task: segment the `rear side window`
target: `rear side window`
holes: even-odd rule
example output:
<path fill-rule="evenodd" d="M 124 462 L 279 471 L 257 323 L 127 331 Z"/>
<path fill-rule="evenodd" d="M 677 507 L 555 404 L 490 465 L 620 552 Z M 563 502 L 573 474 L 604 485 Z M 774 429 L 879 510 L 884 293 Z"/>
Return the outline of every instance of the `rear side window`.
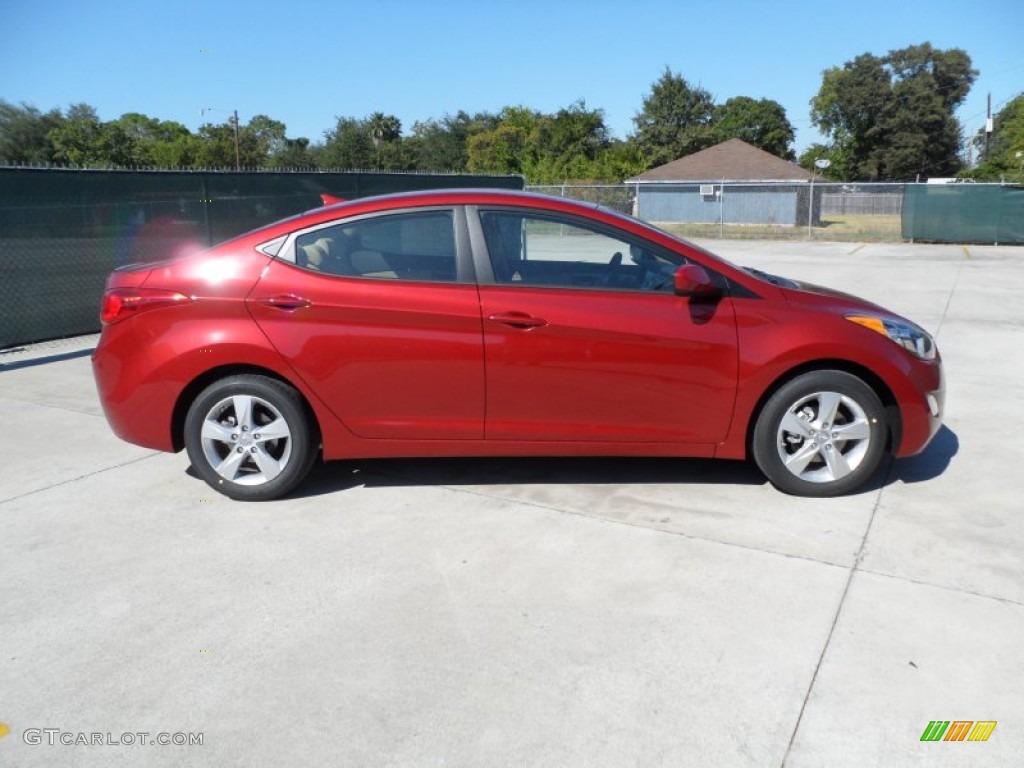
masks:
<path fill-rule="evenodd" d="M 296 240 L 296 264 L 309 270 L 337 276 L 382 279 L 442 282 L 457 281 L 454 217 L 452 211 L 430 211 L 387 215 L 351 221 L 302 234 Z"/>

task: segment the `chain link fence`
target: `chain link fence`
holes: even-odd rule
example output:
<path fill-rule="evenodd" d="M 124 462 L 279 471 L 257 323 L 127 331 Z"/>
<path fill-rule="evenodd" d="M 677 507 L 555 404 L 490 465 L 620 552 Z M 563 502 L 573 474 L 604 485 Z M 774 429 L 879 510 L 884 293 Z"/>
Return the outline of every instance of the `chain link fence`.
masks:
<path fill-rule="evenodd" d="M 598 185 L 562 185 L 528 186 L 529 190 L 557 196 L 598 203 L 656 224 L 669 231 L 688 237 L 746 239 L 804 239 L 870 241 L 901 241 L 901 218 L 905 184 L 849 184 L 817 183 L 812 186 L 806 183 L 711 182 L 705 183 L 677 183 Z"/>
<path fill-rule="evenodd" d="M 628 215 L 636 215 L 635 207 L 636 191 L 634 187 L 622 184 L 612 185 L 593 185 L 563 184 L 561 185 L 530 185 L 526 189 L 533 192 L 598 204 Z"/>
<path fill-rule="evenodd" d="M 881 183 L 733 182 L 712 182 L 529 186 L 531 191 L 597 203 L 637 217 L 679 235 L 692 238 L 807 240 L 869 242 L 919 241 L 994 244 L 1024 244 L 1024 186 L 1011 184 L 952 183 L 930 184 Z"/>

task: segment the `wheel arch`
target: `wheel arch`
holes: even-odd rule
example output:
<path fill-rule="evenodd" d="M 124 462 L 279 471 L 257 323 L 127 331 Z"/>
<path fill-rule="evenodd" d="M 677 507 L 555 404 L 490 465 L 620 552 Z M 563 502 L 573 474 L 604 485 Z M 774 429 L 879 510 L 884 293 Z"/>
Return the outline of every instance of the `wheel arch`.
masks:
<path fill-rule="evenodd" d="M 184 428 L 186 416 L 192 403 L 203 390 L 215 381 L 235 375 L 257 375 L 276 380 L 294 389 L 298 394 L 310 425 L 314 431 L 317 445 L 322 441 L 322 429 L 316 413 L 302 389 L 274 370 L 253 364 L 226 364 L 205 371 L 186 385 L 178 396 L 172 412 L 171 427 L 171 436 L 175 452 L 184 449 Z"/>
<path fill-rule="evenodd" d="M 801 375 L 815 371 L 832 370 L 841 371 L 858 377 L 876 393 L 886 412 L 888 432 L 886 451 L 891 452 L 899 445 L 902 435 L 902 423 L 900 410 L 894 393 L 881 377 L 865 366 L 845 359 L 829 359 L 825 358 L 806 362 L 787 370 L 775 379 L 762 393 L 751 412 L 747 423 L 744 447 L 747 457 L 753 456 L 753 437 L 757 422 L 766 404 L 773 394 L 790 381 Z"/>

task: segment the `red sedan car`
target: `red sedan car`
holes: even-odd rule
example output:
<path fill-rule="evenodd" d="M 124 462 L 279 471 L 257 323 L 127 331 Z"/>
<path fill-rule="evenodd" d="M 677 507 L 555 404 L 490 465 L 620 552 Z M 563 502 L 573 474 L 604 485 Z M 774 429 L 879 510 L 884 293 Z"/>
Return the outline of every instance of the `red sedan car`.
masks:
<path fill-rule="evenodd" d="M 237 500 L 272 499 L 295 489 L 317 460 L 361 457 L 631 455 L 753 459 L 776 488 L 798 495 L 827 496 L 851 492 L 872 476 L 886 451 L 904 457 L 922 451 L 940 426 L 944 387 L 941 364 L 933 339 L 917 325 L 858 298 L 737 267 L 654 227 L 600 207 L 531 194 L 486 190 L 405 193 L 329 205 L 246 234 L 204 252 L 158 264 L 123 268 L 110 275 L 102 309 L 103 333 L 92 360 L 100 397 L 111 427 L 126 441 L 165 451 L 187 450 L 195 470 L 215 489 Z"/>

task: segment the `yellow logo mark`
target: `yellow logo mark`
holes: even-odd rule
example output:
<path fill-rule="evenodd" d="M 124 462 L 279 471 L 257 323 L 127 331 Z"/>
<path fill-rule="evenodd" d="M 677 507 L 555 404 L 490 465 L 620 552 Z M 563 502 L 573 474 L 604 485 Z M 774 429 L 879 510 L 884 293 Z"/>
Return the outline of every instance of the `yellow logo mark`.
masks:
<path fill-rule="evenodd" d="M 978 721 L 973 728 L 967 738 L 968 741 L 987 741 L 998 721 Z"/>
<path fill-rule="evenodd" d="M 11 729 L 7 724 L 0 722 L 0 738 L 2 738 L 9 734 Z"/>

